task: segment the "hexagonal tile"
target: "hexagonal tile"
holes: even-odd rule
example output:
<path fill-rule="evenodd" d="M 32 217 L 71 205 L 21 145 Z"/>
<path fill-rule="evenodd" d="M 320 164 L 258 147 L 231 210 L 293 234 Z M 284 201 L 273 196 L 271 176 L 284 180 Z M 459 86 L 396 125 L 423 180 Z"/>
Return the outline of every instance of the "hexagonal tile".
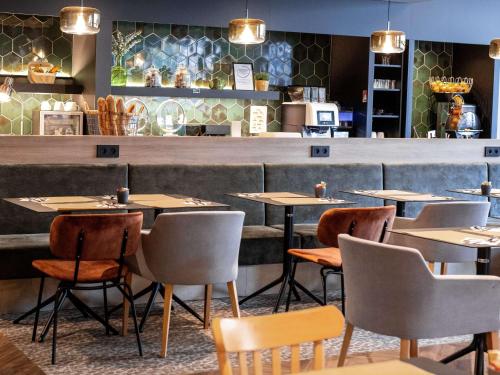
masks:
<path fill-rule="evenodd" d="M 20 35 L 13 39 L 13 52 L 22 57 L 23 57 L 32 52 L 32 47 L 30 39 L 25 35 Z"/>
<path fill-rule="evenodd" d="M 12 46 L 12 39 L 6 35 L 2 33 L 0 33 L 0 55 L 3 56 L 11 52 L 13 47 Z"/>
<path fill-rule="evenodd" d="M 244 116 L 244 108 L 242 107 L 238 104 L 235 104 L 228 108 L 227 113 L 227 119 L 230 121 L 239 121 L 243 120 Z"/>
<path fill-rule="evenodd" d="M 187 36 L 179 40 L 180 53 L 181 53 L 186 56 L 190 56 L 196 54 L 197 51 L 196 46 L 196 41 L 193 37 L 189 36 Z"/>
<path fill-rule="evenodd" d="M 277 132 L 281 131 L 281 125 L 279 121 L 273 120 L 272 122 L 268 123 L 267 127 L 267 131 L 270 132 Z"/>
<path fill-rule="evenodd" d="M 245 48 L 245 56 L 246 56 L 252 60 L 252 61 L 256 59 L 262 55 L 262 46 L 259 44 L 255 45 L 246 45 Z"/>
<path fill-rule="evenodd" d="M 153 23 L 154 33 L 160 37 L 160 38 L 164 38 L 168 36 L 171 32 L 171 25 L 169 24 L 165 24 Z"/>
<path fill-rule="evenodd" d="M 70 76 L 71 76 L 72 72 L 72 56 L 68 56 L 62 60 L 62 72 Z"/>
<path fill-rule="evenodd" d="M 204 36 L 205 34 L 205 27 L 203 26 L 192 26 L 190 25 L 189 27 L 188 34 L 195 39 L 198 39 Z"/>
<path fill-rule="evenodd" d="M 424 55 L 420 50 L 416 49 L 414 53 L 414 67 L 418 68 L 424 64 Z"/>
<path fill-rule="evenodd" d="M 119 30 L 122 34 L 127 35 L 136 31 L 136 24 L 135 22 L 123 21 L 119 21 L 113 23 L 117 30 Z"/>
<path fill-rule="evenodd" d="M 171 35 L 170 35 L 166 38 L 162 39 L 161 50 L 170 56 L 173 56 L 179 53 L 180 49 L 177 38 Z"/>
<path fill-rule="evenodd" d="M 63 58 L 70 56 L 72 53 L 72 46 L 70 42 L 63 38 L 57 38 L 53 43 L 53 53 L 58 56 L 58 57 Z"/>
<path fill-rule="evenodd" d="M 153 54 L 152 55 L 152 63 L 156 68 L 160 68 L 167 65 L 167 60 L 170 58 L 163 52 L 158 50 Z"/>
<path fill-rule="evenodd" d="M 321 60 L 322 56 L 322 48 L 315 44 L 309 47 L 308 48 L 308 58 L 313 61 L 317 61 Z"/>
<path fill-rule="evenodd" d="M 201 37 L 196 43 L 197 52 L 199 55 L 206 56 L 212 54 L 213 48 L 213 47 L 212 43 L 210 39 L 206 37 Z"/>
<path fill-rule="evenodd" d="M 12 38 L 14 38 L 22 34 L 23 30 L 23 26 L 22 22 L 19 18 L 14 15 L 11 15 L 2 21 L 3 29 L 3 33 Z"/>
<path fill-rule="evenodd" d="M 59 57 L 53 54 L 49 54 L 51 55 L 46 56 L 48 62 L 56 66 L 61 66 L 62 63 L 62 59 Z"/>
<path fill-rule="evenodd" d="M 226 56 L 229 52 L 229 42 L 226 40 L 221 38 L 216 40 L 213 43 L 213 53 L 218 56 L 222 57 Z"/>
<path fill-rule="evenodd" d="M 413 83 L 413 97 L 417 97 L 423 93 L 423 89 L 424 83 L 421 82 L 417 80 L 414 80 Z"/>
<path fill-rule="evenodd" d="M 1 112 L 7 119 L 12 120 L 16 119 L 22 115 L 22 106 L 21 102 L 20 102 L 14 98 L 12 98 L 9 102 L 5 103 L 2 103 L 1 108 Z"/>
<path fill-rule="evenodd" d="M 438 55 L 442 52 L 444 51 L 444 44 L 446 43 L 438 42 L 433 42 L 432 45 L 432 50 Z"/>
<path fill-rule="evenodd" d="M 171 34 L 175 37 L 179 39 L 181 39 L 188 35 L 188 26 L 186 25 L 171 24 Z"/>
<path fill-rule="evenodd" d="M 10 134 L 11 128 L 11 121 L 4 116 L 5 115 L 0 115 L 0 134 Z M 1 105 L 0 108 L 1 110 Z"/>
<path fill-rule="evenodd" d="M 58 19 L 51 17 L 50 19 L 43 23 L 42 29 L 43 35 L 52 40 L 56 39 L 62 35 L 62 33 L 60 29 L 60 25 Z"/>
<path fill-rule="evenodd" d="M 245 50 L 244 46 L 239 44 L 230 43 L 229 47 L 229 51 L 230 55 L 234 57 L 236 59 L 238 59 L 244 56 Z"/>
<path fill-rule="evenodd" d="M 315 75 L 319 76 L 317 77 L 323 78 L 327 77 L 329 74 L 329 64 L 323 61 L 322 61 L 315 63 Z"/>
<path fill-rule="evenodd" d="M 444 75 L 442 67 L 436 66 L 435 67 L 431 69 L 431 76 L 434 77 L 442 77 Z"/>
<path fill-rule="evenodd" d="M 292 47 L 293 47 L 300 43 L 300 33 L 292 32 L 286 32 L 285 35 L 285 41 Z"/>
<path fill-rule="evenodd" d="M 24 101 L 23 102 L 23 115 L 26 117 L 31 118 L 32 116 L 32 111 L 39 108 L 40 104 L 40 102 L 36 99 L 33 97 L 31 97 Z"/>
<path fill-rule="evenodd" d="M 210 72 L 215 72 L 215 66 L 220 60 L 218 56 L 212 54 L 205 57 L 205 63 L 204 61 L 205 66 L 205 69 Z"/>
<path fill-rule="evenodd" d="M 300 63 L 300 73 L 303 77 L 307 78 L 312 76 L 314 73 L 314 63 L 311 61 L 307 59 Z"/>
<path fill-rule="evenodd" d="M 9 53 L 3 57 L 3 68 L 8 72 L 19 72 L 22 68 L 22 62 L 21 57 L 13 53 Z"/>
<path fill-rule="evenodd" d="M 428 97 L 424 95 L 421 95 L 417 97 L 415 104 L 416 108 L 421 112 L 423 112 L 427 109 L 429 105 L 429 101 Z"/>
<path fill-rule="evenodd" d="M 38 19 L 33 16 L 24 21 L 23 30 L 23 34 L 27 36 L 28 38 L 32 40 L 37 38 L 41 36 L 42 34 L 42 22 Z"/>
<path fill-rule="evenodd" d="M 451 61 L 452 61 L 451 57 L 447 54 L 446 53 L 442 53 L 437 57 L 438 65 L 444 69 L 445 68 L 451 66 Z"/>
<path fill-rule="evenodd" d="M 424 55 L 424 60 L 425 64 L 427 67 L 432 69 L 437 63 L 437 55 L 432 51 L 429 52 Z"/>
<path fill-rule="evenodd" d="M 208 37 L 208 38 L 212 40 L 216 40 L 224 37 L 223 34 L 222 28 L 218 27 L 207 27 L 206 26 L 204 35 Z"/>
<path fill-rule="evenodd" d="M 277 55 L 277 51 L 276 44 L 269 40 L 265 42 L 264 42 L 262 46 L 262 57 L 263 57 L 269 60 L 275 58 Z"/>
<path fill-rule="evenodd" d="M 418 48 L 421 52 L 425 54 L 426 53 L 432 50 L 432 42 L 428 41 L 419 41 L 418 44 Z"/>
<path fill-rule="evenodd" d="M 22 70 L 25 71 L 28 69 L 28 64 L 29 64 L 37 59 L 37 58 L 34 54 L 30 53 L 22 58 Z"/>
<path fill-rule="evenodd" d="M 151 34 L 150 34 L 144 38 L 144 47 L 147 48 L 156 48 L 160 49 L 161 47 L 161 38 L 157 35 L 153 33 Z M 54 43 L 54 51 L 55 49 L 55 41 Z"/>
<path fill-rule="evenodd" d="M 315 34 L 307 33 L 301 33 L 301 42 L 304 46 L 308 47 L 313 45 L 315 41 Z"/>
<path fill-rule="evenodd" d="M 321 86 L 322 82 L 320 78 L 314 75 L 307 79 L 307 84 L 311 86 Z"/>
<path fill-rule="evenodd" d="M 277 43 L 277 55 L 283 62 L 287 62 L 291 60 L 292 58 L 292 51 L 293 51 L 291 47 L 288 43 L 284 42 L 280 42 L 282 43 Z"/>
<path fill-rule="evenodd" d="M 430 74 L 430 70 L 428 67 L 424 66 L 418 68 L 417 77 L 417 79 L 421 81 L 422 82 L 426 82 L 429 80 Z"/>
<path fill-rule="evenodd" d="M 52 53 L 52 42 L 46 37 L 40 37 L 32 42 L 33 53 L 36 55 L 41 56 L 46 56 Z"/>
<path fill-rule="evenodd" d="M 197 73 L 198 71 L 202 71 L 204 68 L 204 60 L 202 56 L 196 54 L 191 56 L 188 59 L 188 69 L 193 73 Z"/>
<path fill-rule="evenodd" d="M 293 50 L 293 58 L 298 61 L 300 62 L 306 59 L 307 57 L 307 48 L 302 44 L 298 44 Z"/>

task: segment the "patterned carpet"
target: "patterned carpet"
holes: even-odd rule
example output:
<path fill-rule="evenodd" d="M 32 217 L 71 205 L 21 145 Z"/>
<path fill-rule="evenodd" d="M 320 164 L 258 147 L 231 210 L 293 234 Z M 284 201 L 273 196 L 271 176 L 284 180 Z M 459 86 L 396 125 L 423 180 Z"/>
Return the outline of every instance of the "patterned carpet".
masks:
<path fill-rule="evenodd" d="M 51 340 L 51 332 L 44 343 L 31 343 L 32 320 L 28 320 L 19 325 L 12 325 L 13 316 L 1 316 L 0 321 L 0 331 L 48 374 L 138 374 L 142 375 L 155 374 L 190 374 L 217 370 L 217 363 L 211 331 L 203 329 L 202 324 L 176 304 L 172 317 L 168 357 L 164 359 L 159 357 L 161 330 L 161 305 L 157 304 L 153 310 L 142 335 L 144 358 L 139 357 L 132 324 L 129 336 L 106 336 L 100 323 L 82 317 L 79 313 L 73 310 L 65 310 L 60 314 L 61 318 L 58 327 L 58 362 L 56 366 L 50 366 Z M 399 349 L 399 339 L 376 335 L 362 330 L 355 330 L 351 344 L 350 353 L 356 353 Z M 260 315 L 270 313 L 274 302 L 274 296 L 262 296 L 249 302 L 242 307 L 242 315 Z M 214 299 L 212 305 L 213 316 L 231 316 L 231 308 L 228 299 Z M 338 355 L 342 337 L 326 342 L 326 356 L 330 357 Z M 465 341 L 469 337 L 456 337 L 443 340 L 422 340 L 421 345 L 457 342 Z M 317 305 L 305 301 L 293 303 L 293 309 L 300 309 Z M 203 309 L 203 301 L 191 301 L 190 305 L 197 311 L 201 313 Z M 302 348 L 303 358 L 311 358 L 311 347 L 307 344 Z M 121 327 L 118 315 L 111 322 L 115 328 Z M 143 308 L 138 306 L 139 314 Z M 46 318 L 47 314 L 43 313 L 42 318 Z M 287 352 L 282 353 L 287 358 Z"/>

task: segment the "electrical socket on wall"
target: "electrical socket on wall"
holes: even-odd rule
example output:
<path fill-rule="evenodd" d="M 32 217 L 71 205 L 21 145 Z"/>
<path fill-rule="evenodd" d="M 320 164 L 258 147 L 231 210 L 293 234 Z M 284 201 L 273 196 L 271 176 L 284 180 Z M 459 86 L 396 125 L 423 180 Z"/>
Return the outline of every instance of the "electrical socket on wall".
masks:
<path fill-rule="evenodd" d="M 485 147 L 485 152 L 484 156 L 487 157 L 500 157 L 500 147 L 492 147 L 489 146 Z"/>

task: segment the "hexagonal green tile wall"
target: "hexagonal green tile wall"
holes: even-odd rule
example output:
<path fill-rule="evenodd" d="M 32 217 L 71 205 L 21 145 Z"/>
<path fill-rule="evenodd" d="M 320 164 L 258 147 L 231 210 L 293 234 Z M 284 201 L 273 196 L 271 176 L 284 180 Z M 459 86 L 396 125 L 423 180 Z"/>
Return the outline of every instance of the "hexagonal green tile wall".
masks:
<path fill-rule="evenodd" d="M 429 130 L 433 127 L 435 120 L 434 105 L 435 107 L 435 100 L 429 86 L 429 78 L 432 76 L 452 76 L 452 70 L 453 51 L 452 44 L 447 43 L 424 41 L 419 41 L 415 43 L 413 75 L 413 103 L 412 126 L 412 136 L 426 137 Z"/>
<path fill-rule="evenodd" d="M 15 73 L 19 74 L 24 73 L 27 69 L 27 65 L 37 56 L 43 55 L 52 63 L 61 67 L 64 74 L 70 76 L 72 67 L 71 61 L 72 51 L 72 37 L 61 32 L 59 26 L 59 20 L 57 17 L 33 16 L 29 17 L 22 15 L 6 13 L 0 13 L 0 72 L 5 73 Z"/>

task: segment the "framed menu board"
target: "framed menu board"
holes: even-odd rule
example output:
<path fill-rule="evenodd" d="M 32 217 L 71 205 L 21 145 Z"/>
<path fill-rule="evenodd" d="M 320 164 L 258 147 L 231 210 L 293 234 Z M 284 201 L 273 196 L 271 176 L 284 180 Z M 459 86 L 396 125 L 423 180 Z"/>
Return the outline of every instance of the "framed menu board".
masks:
<path fill-rule="evenodd" d="M 249 131 L 251 134 L 262 133 L 267 131 L 267 106 L 250 106 L 250 116 Z"/>
<path fill-rule="evenodd" d="M 254 91 L 253 65 L 251 63 L 233 63 L 234 83 L 234 88 L 237 90 L 247 90 Z"/>

